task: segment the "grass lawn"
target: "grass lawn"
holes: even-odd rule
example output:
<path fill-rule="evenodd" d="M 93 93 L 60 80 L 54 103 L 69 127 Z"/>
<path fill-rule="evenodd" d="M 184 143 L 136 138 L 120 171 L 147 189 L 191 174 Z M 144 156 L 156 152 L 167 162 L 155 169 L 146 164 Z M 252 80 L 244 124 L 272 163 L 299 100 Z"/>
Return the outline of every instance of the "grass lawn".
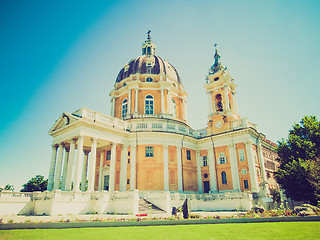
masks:
<path fill-rule="evenodd" d="M 198 239 L 202 240 L 211 239 L 271 239 L 315 239 L 320 239 L 320 222 L 277 222 L 275 223 L 250 223 L 228 224 L 187 225 L 167 226 L 131 227 L 82 228 L 64 229 L 46 229 L 24 230 L 4 230 L 0 231 L 0 239 L 45 239 L 105 239 L 137 239 L 141 240 L 146 239 L 150 240 L 165 239 L 190 239 L 194 240 Z"/>

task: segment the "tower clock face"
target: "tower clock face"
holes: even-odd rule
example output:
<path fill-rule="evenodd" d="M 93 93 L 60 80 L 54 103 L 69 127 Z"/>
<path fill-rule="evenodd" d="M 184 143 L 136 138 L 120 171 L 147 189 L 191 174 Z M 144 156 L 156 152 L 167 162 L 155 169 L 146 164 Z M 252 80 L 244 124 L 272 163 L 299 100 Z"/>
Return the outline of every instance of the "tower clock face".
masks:
<path fill-rule="evenodd" d="M 221 121 L 217 121 L 215 124 L 216 129 L 217 128 L 221 128 L 222 126 L 222 122 Z"/>

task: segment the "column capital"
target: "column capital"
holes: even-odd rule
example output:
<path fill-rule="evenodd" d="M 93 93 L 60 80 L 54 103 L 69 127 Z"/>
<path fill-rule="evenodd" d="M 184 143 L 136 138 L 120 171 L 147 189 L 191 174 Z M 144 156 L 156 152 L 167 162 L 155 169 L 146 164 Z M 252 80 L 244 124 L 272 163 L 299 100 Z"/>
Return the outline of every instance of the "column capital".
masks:
<path fill-rule="evenodd" d="M 196 151 L 196 155 L 199 156 L 200 156 L 200 150 L 198 148 Z"/>
<path fill-rule="evenodd" d="M 59 145 L 57 144 L 52 144 L 51 147 L 52 145 L 52 149 L 57 149 Z"/>
<path fill-rule="evenodd" d="M 235 147 L 235 143 L 230 143 L 226 146 L 228 146 L 228 148 L 234 148 Z"/>
<path fill-rule="evenodd" d="M 130 146 L 127 144 L 122 144 L 121 147 L 122 151 L 124 149 L 126 149 Z"/>
<path fill-rule="evenodd" d="M 84 155 L 87 155 L 92 151 L 88 150 L 87 150 L 82 151 L 86 154 Z"/>
<path fill-rule="evenodd" d="M 80 135 L 81 136 L 78 136 L 76 141 L 84 140 L 84 136 Z"/>
<path fill-rule="evenodd" d="M 246 146 L 249 145 L 253 145 L 253 141 L 252 140 L 248 140 L 244 142 Z"/>
<path fill-rule="evenodd" d="M 73 138 L 69 140 L 70 142 L 70 144 L 75 144 L 77 140 L 76 138 Z"/>
<path fill-rule="evenodd" d="M 163 144 L 163 148 L 166 149 L 170 148 L 169 147 L 169 144 Z"/>
<path fill-rule="evenodd" d="M 97 144 L 98 143 L 98 139 L 96 138 L 92 138 L 90 139 L 92 144 L 95 143 Z"/>

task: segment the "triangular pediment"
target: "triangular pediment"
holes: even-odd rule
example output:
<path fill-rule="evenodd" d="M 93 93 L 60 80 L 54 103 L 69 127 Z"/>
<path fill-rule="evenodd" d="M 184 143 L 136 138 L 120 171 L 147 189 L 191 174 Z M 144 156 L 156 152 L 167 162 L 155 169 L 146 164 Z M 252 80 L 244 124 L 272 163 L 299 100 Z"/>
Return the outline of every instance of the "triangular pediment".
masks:
<path fill-rule="evenodd" d="M 49 132 L 50 135 L 58 130 L 62 129 L 70 125 L 78 120 L 78 117 L 76 117 L 71 114 L 67 113 L 63 113 L 58 119 L 52 127 Z"/>

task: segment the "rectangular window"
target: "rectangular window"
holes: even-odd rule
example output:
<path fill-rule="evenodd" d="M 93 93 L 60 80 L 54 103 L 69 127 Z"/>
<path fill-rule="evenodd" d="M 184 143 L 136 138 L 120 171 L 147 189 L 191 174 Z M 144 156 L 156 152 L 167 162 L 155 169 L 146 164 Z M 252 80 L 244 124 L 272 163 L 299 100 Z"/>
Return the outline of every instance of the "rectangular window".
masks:
<path fill-rule="evenodd" d="M 239 155 L 239 160 L 241 161 L 245 161 L 245 156 L 244 149 L 241 149 L 238 151 Z"/>
<path fill-rule="evenodd" d="M 130 179 L 127 179 L 127 184 L 131 183 L 130 182 Z"/>
<path fill-rule="evenodd" d="M 107 153 L 106 160 L 111 160 L 111 150 L 108 150 Z"/>
<path fill-rule="evenodd" d="M 130 163 L 130 159 L 128 159 L 128 163 Z"/>
<path fill-rule="evenodd" d="M 186 150 L 187 156 L 187 160 L 191 160 L 191 151 L 190 150 Z"/>
<path fill-rule="evenodd" d="M 145 147 L 145 157 L 154 157 L 154 147 Z"/>
<path fill-rule="evenodd" d="M 203 165 L 204 167 L 207 166 L 208 162 L 207 161 L 207 156 L 203 156 Z"/>
<path fill-rule="evenodd" d="M 130 151 L 128 151 L 128 156 L 130 156 Z"/>
<path fill-rule="evenodd" d="M 221 164 L 225 164 L 226 162 L 226 158 L 224 154 L 224 152 L 220 152 L 222 153 L 219 153 L 219 163 Z"/>
<path fill-rule="evenodd" d="M 249 189 L 248 180 L 244 180 L 244 187 L 245 189 Z"/>

